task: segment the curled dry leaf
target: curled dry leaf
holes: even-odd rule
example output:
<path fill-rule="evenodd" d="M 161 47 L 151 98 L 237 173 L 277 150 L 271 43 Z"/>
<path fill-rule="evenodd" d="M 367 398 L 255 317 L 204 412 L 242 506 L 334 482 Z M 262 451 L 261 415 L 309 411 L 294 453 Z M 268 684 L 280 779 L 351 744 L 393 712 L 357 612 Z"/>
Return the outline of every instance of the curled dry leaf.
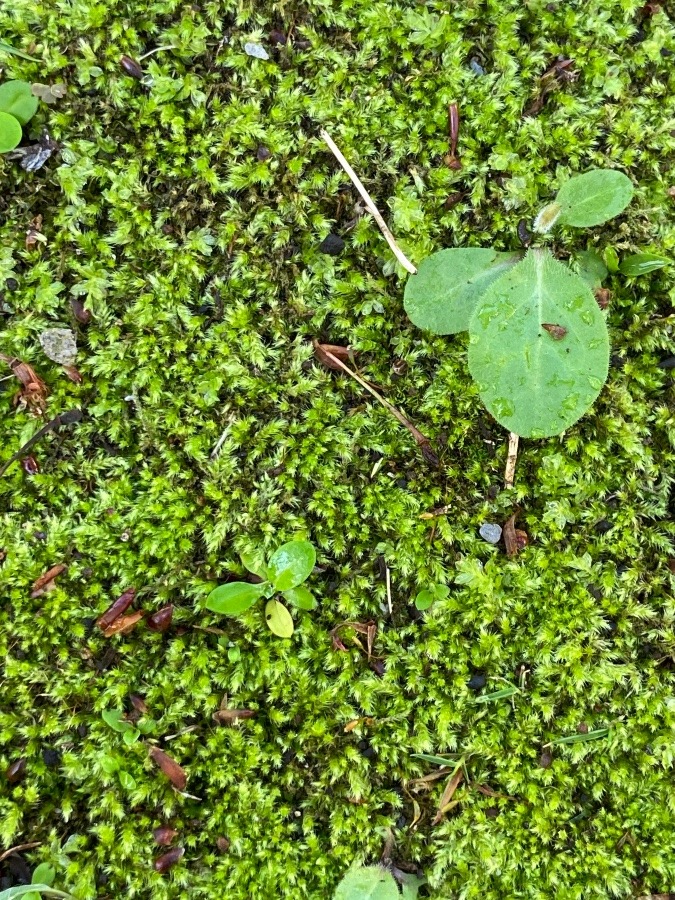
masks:
<path fill-rule="evenodd" d="M 174 606 L 172 605 L 167 605 L 150 616 L 147 621 L 147 625 L 150 630 L 157 632 L 165 632 L 170 626 L 172 622 Z"/>
<path fill-rule="evenodd" d="M 5 155 L 7 159 L 19 160 L 20 167 L 26 171 L 33 172 L 39 170 L 59 147 L 58 143 L 53 140 L 46 131 L 37 143 L 15 149 Z"/>
<path fill-rule="evenodd" d="M 554 340 L 562 340 L 567 333 L 567 329 L 559 324 L 542 323 L 541 327 L 549 333 Z"/>
<path fill-rule="evenodd" d="M 159 857 L 154 862 L 154 868 L 158 873 L 163 874 L 167 872 L 171 868 L 182 858 L 185 852 L 182 847 L 176 847 Z"/>
<path fill-rule="evenodd" d="M 104 630 L 111 626 L 129 607 L 132 603 L 136 594 L 136 588 L 130 588 L 123 592 L 108 608 L 99 618 L 96 623 L 98 627 Z"/>
<path fill-rule="evenodd" d="M 610 303 L 611 297 L 611 293 L 609 289 L 605 288 L 599 288 L 595 290 L 594 295 L 600 309 L 604 310 L 608 308 Z"/>
<path fill-rule="evenodd" d="M 179 833 L 177 830 L 167 825 L 156 827 L 153 832 L 153 838 L 156 843 L 161 846 L 169 846 Z"/>
<path fill-rule="evenodd" d="M 0 360 L 8 364 L 16 378 L 18 379 L 22 386 L 19 396 L 19 400 L 22 404 L 38 414 L 43 414 L 46 409 L 46 399 L 48 395 L 48 390 L 46 385 L 30 365 L 14 357 L 10 357 L 4 354 L 0 354 Z"/>
<path fill-rule="evenodd" d="M 328 352 L 344 363 L 351 362 L 353 363 L 354 353 L 349 347 L 329 344 L 322 344 L 315 340 L 313 343 L 316 358 L 329 369 L 340 371 L 340 367 L 327 355 Z"/>
<path fill-rule="evenodd" d="M 65 564 L 58 564 L 51 568 L 34 582 L 30 598 L 34 599 L 54 589 L 55 587 L 54 580 L 68 568 Z"/>
<path fill-rule="evenodd" d="M 150 751 L 150 756 L 153 761 L 162 771 L 165 775 L 178 790 L 184 791 L 187 784 L 187 775 L 184 769 L 167 754 L 158 747 L 153 747 Z"/>
<path fill-rule="evenodd" d="M 9 765 L 6 771 L 6 778 L 9 784 L 16 784 L 24 778 L 27 766 L 27 761 L 25 757 L 22 757 Z"/>
<path fill-rule="evenodd" d="M 219 852 L 224 853 L 228 852 L 231 845 L 230 840 L 226 837 L 221 836 L 217 838 L 216 843 Z"/>
<path fill-rule="evenodd" d="M 143 617 L 143 612 L 139 611 L 132 614 L 121 616 L 114 621 L 111 625 L 104 629 L 103 633 L 106 638 L 126 634 L 133 630 Z"/>
<path fill-rule="evenodd" d="M 47 243 L 47 239 L 42 233 L 42 227 L 43 219 L 42 215 L 37 215 L 29 224 L 26 234 L 25 246 L 27 250 L 31 250 L 39 243 Z"/>
<path fill-rule="evenodd" d="M 257 714 L 254 710 L 246 709 L 233 709 L 221 708 L 213 714 L 213 720 L 220 724 L 228 725 L 240 719 L 248 719 L 253 717 Z"/>
<path fill-rule="evenodd" d="M 512 557 L 516 556 L 528 543 L 528 536 L 526 532 L 515 528 L 516 513 L 508 519 L 503 528 L 503 535 L 507 556 Z"/>

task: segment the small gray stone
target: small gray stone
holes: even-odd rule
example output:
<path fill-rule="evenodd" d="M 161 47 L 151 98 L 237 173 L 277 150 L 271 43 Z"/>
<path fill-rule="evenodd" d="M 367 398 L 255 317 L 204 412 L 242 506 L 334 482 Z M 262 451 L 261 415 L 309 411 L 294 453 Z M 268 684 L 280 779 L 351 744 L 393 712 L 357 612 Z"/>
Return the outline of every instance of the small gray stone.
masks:
<path fill-rule="evenodd" d="M 264 60 L 269 60 L 269 55 L 262 45 L 249 42 L 244 45 L 244 49 L 247 55 Z"/>
<path fill-rule="evenodd" d="M 76 360 L 77 350 L 75 335 L 70 329 L 48 329 L 41 333 L 39 337 L 40 343 L 47 357 L 53 361 L 65 366 L 73 366 Z"/>
<path fill-rule="evenodd" d="M 502 529 L 500 525 L 492 523 L 486 523 L 481 525 L 479 531 L 481 537 L 487 542 L 491 544 L 498 544 L 502 534 Z"/>

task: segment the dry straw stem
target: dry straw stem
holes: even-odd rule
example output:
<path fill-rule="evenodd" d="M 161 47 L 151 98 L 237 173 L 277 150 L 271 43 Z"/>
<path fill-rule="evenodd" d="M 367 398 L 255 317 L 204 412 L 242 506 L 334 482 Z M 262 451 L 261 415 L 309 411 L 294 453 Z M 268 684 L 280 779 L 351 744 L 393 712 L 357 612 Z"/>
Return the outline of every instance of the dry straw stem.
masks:
<path fill-rule="evenodd" d="M 328 146 L 361 195 L 369 211 L 375 219 L 382 233 L 400 264 L 411 274 L 415 274 L 418 270 L 407 258 L 398 246 L 391 232 L 388 228 L 384 220 L 364 186 L 340 150 L 325 129 L 320 129 L 320 135 Z"/>

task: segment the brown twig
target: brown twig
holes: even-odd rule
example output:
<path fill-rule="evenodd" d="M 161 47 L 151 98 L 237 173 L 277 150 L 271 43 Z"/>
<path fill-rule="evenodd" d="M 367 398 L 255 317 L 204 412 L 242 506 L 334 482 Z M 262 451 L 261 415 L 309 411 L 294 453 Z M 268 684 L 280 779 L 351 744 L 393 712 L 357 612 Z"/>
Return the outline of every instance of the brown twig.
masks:
<path fill-rule="evenodd" d="M 325 344 L 322 351 L 336 366 L 346 372 L 374 397 L 405 427 L 409 430 L 416 442 L 420 447 L 426 460 L 436 467 L 440 467 L 440 461 L 432 448 L 430 440 L 424 435 L 398 410 L 365 381 L 335 356 L 325 349 Z"/>
<path fill-rule="evenodd" d="M 508 452 L 505 473 L 505 485 L 507 489 L 514 487 L 515 472 L 519 442 L 519 436 L 515 433 L 511 432 L 509 435 Z"/>
<path fill-rule="evenodd" d="M 41 845 L 42 842 L 38 841 L 36 842 L 32 842 L 20 844 L 7 850 L 0 854 L 0 863 L 12 855 L 25 850 L 33 849 Z"/>
<path fill-rule="evenodd" d="M 320 129 L 320 135 L 326 143 L 359 192 L 372 216 L 375 220 L 383 235 L 400 264 L 411 274 L 415 274 L 418 270 L 407 258 L 398 246 L 391 232 L 388 228 L 382 216 L 360 180 L 344 156 L 325 129 Z"/>

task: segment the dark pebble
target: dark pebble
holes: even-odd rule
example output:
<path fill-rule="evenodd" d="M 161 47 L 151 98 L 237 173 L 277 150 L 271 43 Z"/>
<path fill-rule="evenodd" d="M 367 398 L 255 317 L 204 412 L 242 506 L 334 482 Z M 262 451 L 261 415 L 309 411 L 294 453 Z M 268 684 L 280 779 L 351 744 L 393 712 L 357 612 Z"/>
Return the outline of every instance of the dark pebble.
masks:
<path fill-rule="evenodd" d="M 260 145 L 257 150 L 256 156 L 258 161 L 263 162 L 269 159 L 272 155 L 269 149 L 261 145 Z"/>
<path fill-rule="evenodd" d="M 488 807 L 485 811 L 487 817 L 493 819 L 498 818 L 500 811 L 498 807 L 492 806 L 493 807 Z"/>
<path fill-rule="evenodd" d="M 365 758 L 370 759 L 376 756 L 376 750 L 372 747 L 368 747 L 362 751 L 362 756 Z"/>
<path fill-rule="evenodd" d="M 407 819 L 405 815 L 400 815 L 396 822 L 396 826 L 400 829 L 402 829 L 406 827 L 407 823 Z"/>
<path fill-rule="evenodd" d="M 478 691 L 484 688 L 486 684 L 487 680 L 484 674 L 477 673 L 472 675 L 467 684 L 468 688 L 474 691 Z"/>
<path fill-rule="evenodd" d="M 322 241 L 318 248 L 320 252 L 330 255 L 335 256 L 339 255 L 343 250 L 345 246 L 345 241 L 337 235 L 331 233 Z"/>
<path fill-rule="evenodd" d="M 612 354 L 610 361 L 611 366 L 617 368 L 623 368 L 626 363 L 626 359 L 618 354 Z"/>
<path fill-rule="evenodd" d="M 666 369 L 671 369 L 675 368 L 675 355 L 674 357 L 670 357 L 663 360 L 659 363 L 659 367 Z"/>
<path fill-rule="evenodd" d="M 42 755 L 44 763 L 49 767 L 55 767 L 59 765 L 61 760 L 61 754 L 56 750 L 49 748 L 42 750 Z"/>
<path fill-rule="evenodd" d="M 277 29 L 273 29 L 269 35 L 269 41 L 272 46 L 282 46 L 287 43 L 287 39 L 285 34 L 281 31 Z"/>
<path fill-rule="evenodd" d="M 595 529 L 598 534 L 605 534 L 610 531 L 613 526 L 608 520 L 601 520 L 595 524 Z"/>
<path fill-rule="evenodd" d="M 18 281 L 14 278 L 11 277 L 5 280 L 5 286 L 8 291 L 16 291 L 19 285 Z"/>

